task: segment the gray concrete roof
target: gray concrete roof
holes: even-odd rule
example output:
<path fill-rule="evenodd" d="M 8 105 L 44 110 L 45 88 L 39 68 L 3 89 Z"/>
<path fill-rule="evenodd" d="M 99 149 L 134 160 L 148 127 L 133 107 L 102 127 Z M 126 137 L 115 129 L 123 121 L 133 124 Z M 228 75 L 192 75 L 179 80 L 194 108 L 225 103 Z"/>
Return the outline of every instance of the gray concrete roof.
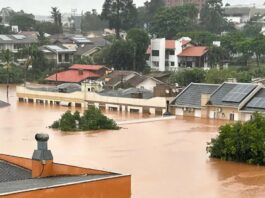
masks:
<path fill-rule="evenodd" d="M 240 104 L 240 102 L 227 102 L 223 101 L 223 99 L 232 89 L 238 85 L 249 86 L 251 86 L 252 84 L 253 88 L 252 91 L 258 86 L 250 83 L 223 83 L 212 95 L 209 100 L 208 105 L 221 106 L 238 107 Z"/>
<path fill-rule="evenodd" d="M 24 35 L 16 34 L 9 35 L 5 34 L 7 35 L 0 34 L 0 44 L 29 44 L 36 43 L 38 42 L 36 38 L 36 37 L 28 35 Z"/>
<path fill-rule="evenodd" d="M 182 106 L 189 107 L 200 108 L 201 106 L 201 95 L 204 94 L 211 94 L 221 85 L 211 84 L 195 83 L 191 83 L 188 87 L 181 92 L 173 101 L 171 104 L 171 105 L 176 106 Z"/>
<path fill-rule="evenodd" d="M 143 99 L 149 99 L 153 97 L 153 93 L 150 91 L 145 89 L 133 88 L 130 88 L 126 89 L 111 90 L 107 90 L 99 93 L 103 96 L 118 97 L 131 98 L 131 94 L 133 94 L 142 93 L 143 95 Z"/>
<path fill-rule="evenodd" d="M 0 196 L 2 195 L 16 193 L 29 191 L 36 190 L 44 189 L 62 186 L 68 185 L 72 185 L 78 183 L 87 182 L 92 181 L 98 179 L 105 179 L 110 178 L 116 176 L 120 176 L 116 174 L 110 174 L 108 175 L 98 175 L 78 176 L 74 176 L 58 177 L 40 178 L 32 179 L 28 179 L 17 181 L 6 182 L 0 183 Z"/>
<path fill-rule="evenodd" d="M 69 185 L 82 182 L 87 182 L 98 179 L 102 179 L 109 178 L 122 175 L 117 174 L 91 175 L 69 176 L 63 176 L 43 178 L 36 178 L 32 179 L 32 175 L 31 171 L 4 161 L 0 161 L 0 196 L 2 195 L 15 193 L 28 191 L 56 187 L 60 186 Z"/>
<path fill-rule="evenodd" d="M 31 178 L 31 171 L 17 166 L 11 164 L 4 161 L 0 161 L 0 184 L 1 186 L 2 182 L 8 182 L 12 181 L 23 180 Z"/>

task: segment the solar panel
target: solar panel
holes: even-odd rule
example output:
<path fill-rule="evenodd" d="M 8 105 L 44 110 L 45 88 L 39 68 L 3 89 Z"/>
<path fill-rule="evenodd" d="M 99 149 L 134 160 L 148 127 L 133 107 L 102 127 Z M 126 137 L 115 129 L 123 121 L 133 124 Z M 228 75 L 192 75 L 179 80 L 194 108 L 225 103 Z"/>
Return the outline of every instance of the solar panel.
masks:
<path fill-rule="evenodd" d="M 23 35 L 11 35 L 18 40 L 21 40 L 27 38 Z"/>
<path fill-rule="evenodd" d="M 222 101 L 227 102 L 234 102 L 238 103 L 242 101 L 256 86 L 257 85 L 251 85 L 239 84 L 241 85 L 236 85 L 230 92 L 223 97 Z"/>
<path fill-rule="evenodd" d="M 0 39 L 4 40 L 5 41 L 12 41 L 12 39 L 5 35 L 0 35 Z"/>
<path fill-rule="evenodd" d="M 261 97 L 256 97 L 252 99 L 247 105 L 247 107 L 254 108 L 261 108 L 265 109 L 265 98 Z"/>

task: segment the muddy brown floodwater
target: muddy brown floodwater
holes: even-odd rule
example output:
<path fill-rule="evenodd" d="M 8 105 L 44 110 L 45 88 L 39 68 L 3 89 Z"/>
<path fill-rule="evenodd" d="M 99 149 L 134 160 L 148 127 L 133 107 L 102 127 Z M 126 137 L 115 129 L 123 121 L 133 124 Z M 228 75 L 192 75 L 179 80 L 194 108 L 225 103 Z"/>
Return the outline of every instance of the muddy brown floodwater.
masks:
<path fill-rule="evenodd" d="M 265 197 L 265 167 L 260 167 L 240 164 L 209 159 L 205 149 L 208 141 L 217 135 L 218 127 L 224 123 L 220 122 L 195 119 L 186 119 L 178 118 L 175 120 L 171 120 L 148 123 L 126 125 L 119 131 L 106 131 L 98 133 L 73 133 L 67 134 L 51 130 L 46 127 L 60 116 L 68 108 L 62 107 L 53 107 L 29 104 L 17 103 L 13 86 L 10 95 L 11 106 L 9 107 L 0 109 L 0 153 L 22 156 L 23 157 L 31 157 L 33 151 L 36 146 L 34 138 L 34 134 L 38 132 L 44 132 L 49 133 L 50 137 L 49 146 L 53 153 L 56 162 L 66 163 L 88 167 L 108 170 L 123 173 L 128 173 L 132 175 L 132 198 L 191 198 L 195 197 L 204 198 L 242 198 Z M 108 113 L 108 115 L 117 120 L 126 120 L 130 119 L 141 118 L 143 115 L 132 115 Z M 0 99 L 5 100 L 5 86 L 0 87 Z"/>

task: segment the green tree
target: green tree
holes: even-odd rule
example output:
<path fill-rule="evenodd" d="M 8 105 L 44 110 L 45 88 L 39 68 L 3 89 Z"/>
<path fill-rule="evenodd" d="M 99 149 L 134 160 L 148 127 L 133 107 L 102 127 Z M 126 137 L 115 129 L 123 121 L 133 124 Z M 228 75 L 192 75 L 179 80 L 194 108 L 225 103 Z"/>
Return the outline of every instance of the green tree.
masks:
<path fill-rule="evenodd" d="M 120 30 L 122 29 L 127 30 L 131 28 L 136 27 L 135 26 L 137 22 L 137 10 L 134 4 L 133 5 L 133 0 L 105 0 L 102 10 L 101 17 L 109 22 L 109 27 L 115 29 L 117 39 L 121 38 L 120 37 Z"/>
<path fill-rule="evenodd" d="M 85 32 L 98 30 L 102 30 L 107 27 L 107 21 L 101 19 L 100 16 L 95 10 L 92 10 L 92 12 L 86 12 L 83 17 L 82 15 L 81 22 L 81 28 L 82 32 Z"/>
<path fill-rule="evenodd" d="M 53 22 L 57 27 L 58 32 L 56 33 L 61 33 L 63 32 L 62 23 L 62 16 L 58 8 L 57 7 L 53 7 L 50 9 L 52 9 L 51 13 L 51 17 L 53 20 Z"/>
<path fill-rule="evenodd" d="M 141 21 L 148 31 L 149 31 L 150 26 L 150 22 L 154 19 L 153 18 L 158 11 L 160 9 L 164 7 L 164 1 L 162 0 L 152 0 L 150 1 L 146 1 L 144 4 L 144 6 L 140 11 L 142 10 L 143 11 L 139 13 L 143 13 L 141 18 L 137 19 Z"/>
<path fill-rule="evenodd" d="M 251 49 L 256 58 L 256 62 L 258 67 L 260 66 L 260 61 L 261 57 L 265 52 L 265 36 L 261 34 L 260 34 L 252 40 L 251 45 Z"/>
<path fill-rule="evenodd" d="M 229 24 L 225 19 L 223 13 L 223 5 L 222 0 L 206 0 L 206 2 L 203 7 L 201 11 L 201 22 L 203 26 L 205 29 L 206 30 L 213 33 L 220 33 L 223 31 L 227 30 L 228 26 L 229 28 Z"/>
<path fill-rule="evenodd" d="M 183 5 L 185 6 L 180 6 L 169 8 L 163 8 L 158 11 L 152 20 L 150 30 L 152 34 L 154 34 L 159 37 L 165 37 L 169 39 L 175 37 L 177 33 L 183 32 L 192 31 L 196 25 L 196 19 L 198 11 L 194 5 Z"/>
<path fill-rule="evenodd" d="M 50 34 L 56 34 L 61 32 L 62 30 L 62 28 L 57 25 L 57 24 L 49 22 L 36 22 L 36 28 L 35 26 L 36 31 Z"/>
<path fill-rule="evenodd" d="M 93 106 L 88 108 L 88 110 L 84 111 L 84 113 L 82 117 L 78 111 L 77 111 L 73 114 L 69 111 L 63 114 L 59 120 L 54 122 L 50 127 L 55 129 L 59 129 L 63 131 L 86 131 L 91 130 L 110 129 L 115 130 L 119 129 L 119 128 L 114 120 L 108 118 L 97 108 Z"/>
<path fill-rule="evenodd" d="M 119 41 L 114 42 L 112 46 L 109 48 L 107 48 L 106 54 L 102 53 L 106 56 L 102 58 L 109 66 L 114 68 L 118 70 L 133 70 L 133 66 L 134 54 L 133 44 L 130 42 L 125 41 L 121 40 L 117 40 Z"/>
<path fill-rule="evenodd" d="M 226 81 L 227 81 L 228 78 L 236 78 L 236 72 L 235 70 L 227 69 L 221 69 L 223 70 L 216 69 L 212 69 L 208 71 L 207 72 L 205 78 L 205 82 L 208 83 L 216 84 L 220 84 Z"/>
<path fill-rule="evenodd" d="M 17 14 L 11 17 L 13 18 L 10 19 L 10 23 L 11 27 L 13 25 L 17 25 L 19 28 L 19 30 L 24 31 L 31 31 L 35 28 L 35 24 L 36 22 L 33 15 L 29 14 Z"/>
<path fill-rule="evenodd" d="M 192 82 L 197 83 L 201 83 L 205 81 L 205 76 L 206 72 L 204 70 L 196 68 L 192 69 L 189 69 L 183 70 L 176 72 L 172 73 L 172 75 L 170 77 L 170 82 L 173 83 L 177 83 L 181 86 L 186 86 L 190 84 Z"/>
<path fill-rule="evenodd" d="M 10 75 L 10 71 L 12 68 L 12 63 L 14 56 L 13 58 L 13 53 L 8 49 L 6 50 L 2 50 L 1 55 L 1 59 L 4 64 L 4 69 L 6 69 L 7 76 L 6 79 L 6 92 L 7 100 L 9 100 L 9 91 Z"/>
<path fill-rule="evenodd" d="M 227 124 L 220 127 L 218 137 L 213 139 L 208 143 L 207 150 L 210 154 L 210 158 L 218 158 L 224 160 L 243 162 L 251 164 L 261 165 L 265 165 L 265 143 L 264 145 L 265 139 L 265 118 L 261 114 L 255 113 L 252 120 L 244 123 Z"/>
<path fill-rule="evenodd" d="M 127 41 L 132 43 L 134 55 L 133 59 L 133 70 L 136 71 L 143 71 L 146 64 L 146 50 L 149 44 L 150 40 L 148 35 L 145 31 L 140 29 L 135 28 L 130 30 L 129 29 L 127 36 Z"/>
<path fill-rule="evenodd" d="M 72 114 L 71 111 L 67 111 L 67 112 L 63 114 L 59 122 L 60 124 L 60 129 L 63 131 L 75 131 L 76 129 L 76 123 L 75 118 Z"/>
<path fill-rule="evenodd" d="M 205 31 L 194 31 L 192 32 L 181 32 L 176 35 L 177 40 L 178 39 L 182 37 L 190 37 L 192 39 L 192 43 L 195 43 L 197 45 L 202 45 L 211 46 L 213 43 L 213 41 L 218 41 L 220 39 L 218 35 Z"/>
<path fill-rule="evenodd" d="M 223 48 L 224 47 L 211 46 L 210 48 L 209 46 L 208 57 L 208 63 L 211 67 L 212 68 L 216 67 L 217 66 L 222 68 L 225 63 L 225 62 L 229 60 L 229 55 L 228 51 Z"/>

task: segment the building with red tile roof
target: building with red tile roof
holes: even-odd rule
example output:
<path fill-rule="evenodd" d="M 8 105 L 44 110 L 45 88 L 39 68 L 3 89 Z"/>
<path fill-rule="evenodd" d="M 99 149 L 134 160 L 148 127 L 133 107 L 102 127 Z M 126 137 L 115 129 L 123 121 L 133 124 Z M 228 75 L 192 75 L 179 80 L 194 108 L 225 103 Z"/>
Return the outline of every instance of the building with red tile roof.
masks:
<path fill-rule="evenodd" d="M 102 65 L 89 65 L 79 64 L 75 64 L 70 67 L 69 68 L 68 70 L 59 72 L 52 75 L 45 79 L 48 81 L 63 83 L 80 83 L 88 79 L 93 80 L 97 79 L 104 76 L 109 70 L 108 68 Z"/>
<path fill-rule="evenodd" d="M 200 57 L 204 55 L 208 52 L 208 47 L 202 46 L 191 46 L 193 47 L 188 47 L 185 49 L 179 54 L 177 55 L 180 57 Z"/>
<path fill-rule="evenodd" d="M 208 48 L 203 46 L 195 46 L 191 44 L 191 39 L 187 37 L 182 37 L 181 39 L 175 40 L 167 40 L 164 38 L 151 39 L 151 43 L 146 52 L 148 56 L 147 64 L 150 66 L 152 70 L 165 71 L 175 71 L 182 67 L 202 67 L 207 68 L 207 56 Z M 185 59 L 182 57 L 190 57 Z"/>
<path fill-rule="evenodd" d="M 50 81 L 64 83 L 68 82 L 69 83 L 80 83 L 88 79 L 95 79 L 100 77 L 101 76 L 97 74 L 90 71 L 83 70 L 85 71 L 79 70 L 69 70 L 60 72 L 57 73 L 52 75 L 45 79 L 48 81 Z"/>
<path fill-rule="evenodd" d="M 194 67 L 207 68 L 207 59 L 208 47 L 204 46 L 193 46 L 183 49 L 183 50 L 179 55 L 178 53 L 179 62 L 179 66 L 182 67 Z"/>

